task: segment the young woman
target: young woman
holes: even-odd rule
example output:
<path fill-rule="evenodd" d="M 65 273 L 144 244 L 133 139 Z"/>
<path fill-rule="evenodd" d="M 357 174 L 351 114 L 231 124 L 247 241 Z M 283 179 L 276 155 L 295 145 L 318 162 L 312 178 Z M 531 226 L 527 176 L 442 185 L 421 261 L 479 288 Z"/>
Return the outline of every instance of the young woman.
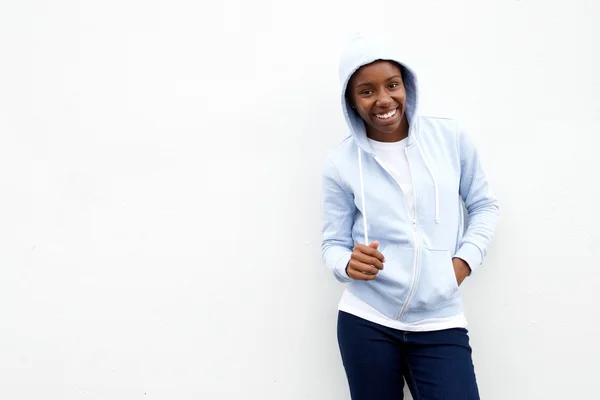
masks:
<path fill-rule="evenodd" d="M 325 262 L 338 280 L 348 284 L 339 304 L 338 341 L 353 400 L 401 400 L 405 380 L 415 400 L 473 400 L 479 397 L 459 288 L 464 279 L 481 265 L 496 227 L 498 204 L 493 196 L 473 143 L 454 120 L 417 116 L 417 82 L 414 73 L 379 42 L 371 42 L 358 35 L 350 44 L 341 61 L 342 106 L 351 135 L 331 152 L 324 171 L 323 202 L 324 215 L 322 253 Z"/>

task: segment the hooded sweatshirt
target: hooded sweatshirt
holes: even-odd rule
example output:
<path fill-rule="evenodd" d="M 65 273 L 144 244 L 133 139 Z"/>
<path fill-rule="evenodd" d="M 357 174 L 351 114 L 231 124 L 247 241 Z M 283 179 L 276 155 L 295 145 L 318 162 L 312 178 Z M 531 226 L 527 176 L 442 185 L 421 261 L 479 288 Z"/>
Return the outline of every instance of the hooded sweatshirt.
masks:
<path fill-rule="evenodd" d="M 387 318 L 409 325 L 429 320 L 448 319 L 462 314 L 462 304 L 452 262 L 454 257 L 463 259 L 474 272 L 482 264 L 496 227 L 498 215 L 498 201 L 492 194 L 478 154 L 472 141 L 455 120 L 420 116 L 417 112 L 418 96 L 416 75 L 395 53 L 394 48 L 386 47 L 381 40 L 373 40 L 357 35 L 348 45 L 340 62 L 341 97 L 342 107 L 350 135 L 330 152 L 323 173 L 323 195 L 322 258 L 337 279 L 347 284 L 346 290 Z M 360 67 L 378 60 L 394 61 L 402 66 L 403 80 L 406 92 L 406 116 L 410 127 L 405 149 L 412 181 L 413 214 L 400 186 L 375 153 L 366 134 L 365 123 L 346 101 L 345 91 L 351 77 Z M 353 248 L 358 243 L 369 244 L 375 240 L 379 242 L 379 250 L 385 257 L 384 269 L 371 281 L 354 280 L 345 273 Z"/>

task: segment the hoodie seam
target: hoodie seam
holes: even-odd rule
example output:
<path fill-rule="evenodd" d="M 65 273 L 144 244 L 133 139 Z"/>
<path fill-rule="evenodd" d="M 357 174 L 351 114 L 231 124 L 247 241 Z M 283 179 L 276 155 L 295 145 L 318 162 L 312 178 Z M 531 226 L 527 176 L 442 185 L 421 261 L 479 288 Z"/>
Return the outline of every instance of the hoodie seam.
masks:
<path fill-rule="evenodd" d="M 444 120 L 449 121 L 456 121 L 455 118 L 448 117 L 444 117 L 427 115 L 419 115 L 423 118 L 432 119 Z"/>
<path fill-rule="evenodd" d="M 335 147 L 337 148 L 341 146 L 350 139 L 352 139 L 352 135 L 348 135 L 348 136 L 339 142 Z"/>
<path fill-rule="evenodd" d="M 457 152 L 458 160 L 458 165 L 460 173 L 459 176 L 459 180 L 462 175 L 462 165 L 459 140 L 460 142 L 460 127 L 458 123 L 456 128 L 455 135 L 455 144 Z"/>

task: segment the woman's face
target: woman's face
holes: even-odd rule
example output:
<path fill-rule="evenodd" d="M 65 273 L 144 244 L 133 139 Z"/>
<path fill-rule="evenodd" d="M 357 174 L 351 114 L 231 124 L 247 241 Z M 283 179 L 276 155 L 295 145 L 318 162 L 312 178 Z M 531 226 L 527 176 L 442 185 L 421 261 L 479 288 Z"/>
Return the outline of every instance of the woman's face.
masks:
<path fill-rule="evenodd" d="M 400 68 L 394 63 L 387 61 L 377 61 L 360 68 L 352 77 L 349 83 L 350 100 L 353 107 L 366 123 L 367 135 L 374 140 L 390 142 L 403 139 L 407 136 L 408 126 L 405 120 L 406 98 L 406 93 L 401 74 Z"/>

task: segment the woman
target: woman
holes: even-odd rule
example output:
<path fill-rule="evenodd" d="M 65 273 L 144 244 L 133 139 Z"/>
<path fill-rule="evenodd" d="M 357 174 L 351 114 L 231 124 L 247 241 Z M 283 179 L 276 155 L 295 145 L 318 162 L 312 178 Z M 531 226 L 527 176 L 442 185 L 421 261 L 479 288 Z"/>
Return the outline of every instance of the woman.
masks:
<path fill-rule="evenodd" d="M 404 379 L 415 400 L 471 400 L 479 397 L 459 288 L 464 279 L 481 265 L 496 226 L 499 205 L 491 192 L 474 145 L 454 120 L 417 116 L 417 88 L 415 74 L 379 42 L 371 42 L 358 35 L 351 42 L 341 61 L 342 105 L 351 135 L 331 152 L 324 171 L 323 204 L 324 215 L 322 251 L 324 260 L 339 281 L 348 283 L 339 305 L 338 326 L 338 341 L 353 400 L 402 400 Z"/>

